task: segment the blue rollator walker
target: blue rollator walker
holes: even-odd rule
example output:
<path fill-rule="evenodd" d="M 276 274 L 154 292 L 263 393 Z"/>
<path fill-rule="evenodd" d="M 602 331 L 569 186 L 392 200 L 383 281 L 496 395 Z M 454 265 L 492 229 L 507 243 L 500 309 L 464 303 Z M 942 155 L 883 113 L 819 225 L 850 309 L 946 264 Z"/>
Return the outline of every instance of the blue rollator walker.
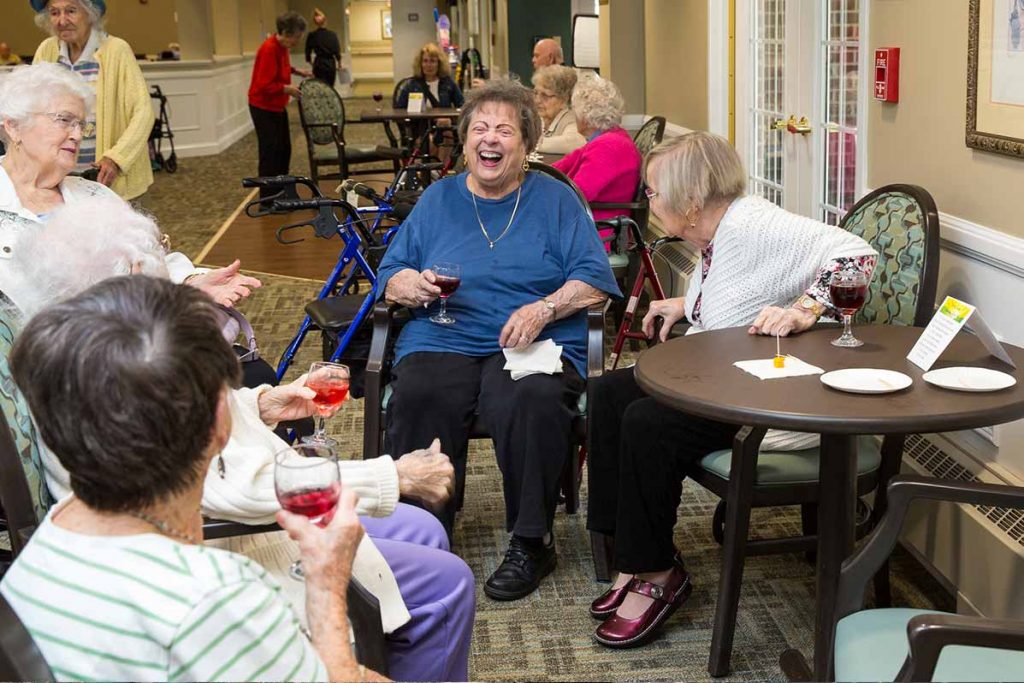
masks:
<path fill-rule="evenodd" d="M 338 234 L 345 244 L 335 265 L 315 300 L 305 306 L 305 316 L 296 333 L 282 355 L 275 372 L 280 382 L 293 361 L 307 334 L 314 326 L 325 333 L 324 360 L 337 362 L 349 347 L 363 322 L 367 320 L 376 298 L 376 267 L 399 226 L 384 223 L 385 218 L 397 221 L 404 219 L 412 209 L 414 198 L 399 192 L 403 174 L 436 170 L 441 164 L 423 164 L 404 167 L 382 196 L 367 185 L 349 180 L 341 187 L 345 192 L 352 192 L 373 202 L 373 206 L 358 207 L 345 200 L 325 197 L 310 179 L 296 176 L 281 176 L 243 179 L 243 186 L 278 189 L 277 194 L 254 200 L 246 206 L 246 214 L 254 217 L 313 209 L 317 214 L 304 220 L 283 226 L 276 231 L 277 240 L 283 244 L 294 244 L 304 239 L 286 239 L 285 233 L 306 226 L 312 226 L 316 236 L 327 240 Z M 313 197 L 301 198 L 297 190 L 299 184 L 309 189 Z M 358 296 L 361 278 L 370 286 L 364 297 Z M 344 213 L 344 220 L 339 220 L 336 209 Z M 328 345 L 328 337 L 336 339 L 336 343 Z"/>

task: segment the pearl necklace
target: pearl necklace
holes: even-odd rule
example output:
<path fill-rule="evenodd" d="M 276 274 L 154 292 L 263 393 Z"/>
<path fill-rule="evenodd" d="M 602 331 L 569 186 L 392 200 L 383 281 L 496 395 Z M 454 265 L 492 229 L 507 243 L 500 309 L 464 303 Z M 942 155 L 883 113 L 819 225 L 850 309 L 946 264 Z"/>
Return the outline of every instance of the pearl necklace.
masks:
<path fill-rule="evenodd" d="M 520 184 L 518 189 L 513 211 L 505 228 L 496 239 L 492 240 L 489 235 L 482 221 L 479 211 L 475 194 L 470 190 L 471 197 L 472 197 L 477 220 L 480 228 L 492 251 L 495 244 L 503 238 L 510 228 L 515 218 L 521 196 L 522 184 Z"/>
<path fill-rule="evenodd" d="M 181 531 L 172 527 L 165 522 L 142 512 L 129 511 L 125 513 L 132 517 L 136 518 L 149 524 L 157 529 L 161 534 L 181 541 L 187 544 L 196 545 L 200 543 L 193 534 Z"/>

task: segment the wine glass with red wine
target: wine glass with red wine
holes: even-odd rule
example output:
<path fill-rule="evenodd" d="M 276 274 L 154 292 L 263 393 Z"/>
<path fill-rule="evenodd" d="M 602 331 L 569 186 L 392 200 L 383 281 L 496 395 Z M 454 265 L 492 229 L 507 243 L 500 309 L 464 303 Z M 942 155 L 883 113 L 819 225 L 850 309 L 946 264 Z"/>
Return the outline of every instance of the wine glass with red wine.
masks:
<path fill-rule="evenodd" d="M 372 94 L 372 98 L 376 104 L 376 110 L 379 114 L 382 110 L 381 103 L 383 99 L 383 93 L 380 91 L 374 91 Z"/>
<path fill-rule="evenodd" d="M 439 297 L 441 301 L 441 310 L 429 318 L 433 322 L 445 325 L 452 324 L 457 321 L 447 314 L 446 307 L 447 300 L 458 288 L 461 283 L 461 268 L 458 264 L 442 262 L 434 265 L 431 269 L 435 276 L 435 283 L 441 290 Z"/>
<path fill-rule="evenodd" d="M 830 286 L 830 295 L 833 305 L 842 313 L 844 329 L 842 336 L 830 342 L 835 346 L 847 348 L 853 348 L 861 346 L 863 342 L 855 338 L 851 330 L 852 316 L 865 304 L 868 283 L 866 275 L 862 272 L 857 270 L 845 270 L 833 274 Z"/>
<path fill-rule="evenodd" d="M 350 374 L 348 366 L 340 364 L 322 361 L 312 363 L 304 385 L 314 390 L 316 394 L 312 399 L 317 409 L 318 425 L 313 435 L 305 437 L 301 441 L 313 444 L 332 446 L 338 445 L 335 441 L 326 436 L 325 425 L 325 418 L 332 413 L 344 402 L 348 395 Z"/>
<path fill-rule="evenodd" d="M 274 481 L 276 496 L 282 508 L 290 512 L 307 517 L 311 522 L 322 527 L 327 525 L 333 517 L 341 492 L 340 470 L 336 453 L 330 446 L 305 442 L 275 453 Z M 289 575 L 297 580 L 304 580 L 301 562 L 297 560 L 289 567 Z"/>

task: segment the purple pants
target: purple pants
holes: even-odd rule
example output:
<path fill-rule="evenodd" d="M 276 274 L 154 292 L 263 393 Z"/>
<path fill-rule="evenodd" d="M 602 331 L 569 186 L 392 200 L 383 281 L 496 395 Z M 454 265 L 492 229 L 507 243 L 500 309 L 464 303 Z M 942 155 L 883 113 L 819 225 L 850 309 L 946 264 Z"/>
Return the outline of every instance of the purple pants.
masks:
<path fill-rule="evenodd" d="M 475 612 L 475 591 L 474 576 L 466 563 L 450 552 L 446 533 L 440 522 L 428 511 L 399 502 L 393 515 L 383 518 L 361 517 L 364 528 L 393 571 L 412 620 L 386 637 L 389 647 L 389 677 L 397 681 L 468 681 L 468 659 Z"/>

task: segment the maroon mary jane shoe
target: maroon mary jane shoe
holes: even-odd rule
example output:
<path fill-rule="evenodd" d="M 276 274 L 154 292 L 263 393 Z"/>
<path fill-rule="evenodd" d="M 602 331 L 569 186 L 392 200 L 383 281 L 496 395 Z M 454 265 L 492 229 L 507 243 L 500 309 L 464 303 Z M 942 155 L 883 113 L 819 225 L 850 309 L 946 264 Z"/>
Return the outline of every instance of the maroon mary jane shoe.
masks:
<path fill-rule="evenodd" d="M 625 599 L 629 591 L 632 580 L 617 588 L 610 588 L 592 602 L 590 606 L 590 614 L 594 619 L 604 620 L 612 616 Z M 684 562 L 681 555 L 677 552 L 673 559 L 673 564 L 685 573 L 685 569 Z"/>
<path fill-rule="evenodd" d="M 639 646 L 649 641 L 656 633 L 659 627 L 682 605 L 692 592 L 692 585 L 689 574 L 678 566 L 674 566 L 664 586 L 655 584 L 635 578 L 629 582 L 627 592 L 632 592 L 652 598 L 654 602 L 636 619 L 626 619 L 615 614 L 611 616 L 597 628 L 594 637 L 597 642 L 610 648 L 629 648 Z"/>

